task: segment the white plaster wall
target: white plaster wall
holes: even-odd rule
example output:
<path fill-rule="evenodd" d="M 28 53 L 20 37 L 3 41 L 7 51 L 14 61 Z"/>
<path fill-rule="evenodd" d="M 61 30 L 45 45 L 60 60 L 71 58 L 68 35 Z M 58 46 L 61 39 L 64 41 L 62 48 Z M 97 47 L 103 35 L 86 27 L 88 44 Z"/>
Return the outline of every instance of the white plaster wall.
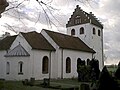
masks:
<path fill-rule="evenodd" d="M 73 78 L 78 77 L 77 70 L 77 59 L 80 58 L 81 60 L 85 60 L 86 61 L 88 59 L 92 59 L 92 53 L 85 52 L 72 50 L 63 49 L 63 77 L 66 78 Z M 71 73 L 66 73 L 66 58 L 69 57 L 70 57 L 71 61 Z"/>
<path fill-rule="evenodd" d="M 5 78 L 5 57 L 4 56 L 6 53 L 5 49 L 4 51 L 0 51 L 0 78 Z"/>
<path fill-rule="evenodd" d="M 89 23 L 86 24 L 79 25 L 68 27 L 67 30 L 67 34 L 70 35 L 71 35 L 71 30 L 74 29 L 75 29 L 75 35 L 73 36 L 78 37 L 82 40 L 89 45 L 91 44 L 90 39 L 91 37 L 92 39 L 91 32 L 89 29 L 91 28 Z M 84 29 L 84 34 L 80 34 L 80 28 L 83 27 Z"/>
<path fill-rule="evenodd" d="M 35 77 L 36 80 L 39 80 L 45 78 L 49 78 L 49 73 L 45 74 L 42 73 L 42 65 L 43 57 L 46 56 L 48 57 L 49 61 L 50 64 L 50 51 L 36 50 L 34 50 L 32 51 L 33 55 L 33 70 L 32 74 L 34 74 L 31 76 Z M 31 57 L 31 59 L 32 59 L 32 58 Z M 49 66 L 49 68 L 50 68 L 50 67 Z"/>
<path fill-rule="evenodd" d="M 29 67 L 30 65 L 30 58 L 28 57 L 6 57 L 5 68 L 5 79 L 8 80 L 18 80 L 29 79 L 30 75 L 29 77 L 30 73 Z M 18 72 L 19 74 L 19 65 L 18 64 L 21 60 L 23 63 L 23 75 L 19 75 Z M 6 63 L 9 62 L 10 64 L 10 73 L 8 74 L 6 74 Z"/>
<path fill-rule="evenodd" d="M 52 73 L 51 77 L 54 78 L 61 78 L 61 49 L 60 51 L 59 47 L 47 33 L 46 33 L 43 29 L 41 33 L 46 39 L 56 50 L 53 54 L 52 52 L 52 58 L 53 56 L 52 63 Z"/>
<path fill-rule="evenodd" d="M 74 28 L 76 32 L 75 33 L 75 37 L 78 37 L 83 41 L 91 48 L 96 51 L 96 54 L 94 54 L 94 57 L 99 60 L 99 66 L 101 71 L 103 67 L 103 61 L 104 61 L 102 57 L 103 57 L 103 40 L 102 42 L 103 38 L 103 34 L 102 29 L 92 24 L 88 23 L 86 24 L 78 25 L 69 27 L 67 28 L 67 32 L 70 36 L 71 34 L 71 30 Z M 80 34 L 80 28 L 83 27 L 84 27 L 84 34 Z M 94 36 L 93 31 L 93 26 L 95 28 L 96 32 L 96 33 Z M 101 30 L 101 36 L 98 36 L 98 30 Z"/>
<path fill-rule="evenodd" d="M 12 44 L 10 48 L 11 49 L 15 48 L 18 44 L 19 46 L 19 43 L 23 46 L 28 53 L 30 53 L 30 52 L 32 48 L 26 40 L 22 35 L 23 34 L 19 34 L 16 38 Z"/>

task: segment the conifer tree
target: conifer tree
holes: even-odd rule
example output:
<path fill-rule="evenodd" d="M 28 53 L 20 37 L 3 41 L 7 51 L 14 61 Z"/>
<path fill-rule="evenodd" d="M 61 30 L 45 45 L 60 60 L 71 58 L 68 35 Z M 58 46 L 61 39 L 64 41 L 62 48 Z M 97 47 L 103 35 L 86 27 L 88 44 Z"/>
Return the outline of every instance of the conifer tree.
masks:
<path fill-rule="evenodd" d="M 120 63 L 119 61 L 118 68 L 115 73 L 115 77 L 120 80 Z"/>
<path fill-rule="evenodd" d="M 100 76 L 99 81 L 98 89 L 96 90 L 119 90 L 118 87 L 118 85 L 117 84 L 109 73 L 106 67 L 107 66 L 105 66 L 102 71 Z"/>

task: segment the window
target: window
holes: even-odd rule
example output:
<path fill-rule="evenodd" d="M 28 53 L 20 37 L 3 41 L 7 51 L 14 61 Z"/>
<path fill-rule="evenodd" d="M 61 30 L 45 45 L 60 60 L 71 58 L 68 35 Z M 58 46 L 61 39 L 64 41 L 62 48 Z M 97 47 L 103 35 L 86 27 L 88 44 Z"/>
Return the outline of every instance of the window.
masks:
<path fill-rule="evenodd" d="M 6 74 L 9 74 L 10 72 L 10 63 L 8 61 L 6 64 Z"/>
<path fill-rule="evenodd" d="M 19 68 L 19 70 L 18 74 L 21 75 L 23 74 L 23 62 L 21 60 L 18 64 Z"/>
<path fill-rule="evenodd" d="M 95 28 L 93 28 L 93 34 L 97 33 L 95 32 Z"/>
<path fill-rule="evenodd" d="M 87 65 L 90 65 L 90 59 L 87 59 Z"/>
<path fill-rule="evenodd" d="M 80 16 L 76 16 L 75 19 L 75 24 L 80 24 L 81 22 Z"/>
<path fill-rule="evenodd" d="M 43 57 L 42 66 L 42 72 L 43 74 L 47 74 L 48 72 L 48 65 L 49 67 L 48 62 L 49 61 L 47 56 L 45 56 Z"/>
<path fill-rule="evenodd" d="M 77 60 L 77 69 L 78 69 L 81 63 L 81 59 L 79 57 Z"/>
<path fill-rule="evenodd" d="M 84 34 L 84 28 L 82 26 L 80 29 L 80 34 Z"/>
<path fill-rule="evenodd" d="M 68 57 L 67 56 L 66 63 L 66 73 L 70 73 L 71 71 L 71 59 Z"/>
<path fill-rule="evenodd" d="M 75 29 L 72 29 L 71 31 L 71 35 L 75 35 Z"/>
<path fill-rule="evenodd" d="M 98 36 L 101 36 L 101 33 L 99 29 L 98 32 Z"/>

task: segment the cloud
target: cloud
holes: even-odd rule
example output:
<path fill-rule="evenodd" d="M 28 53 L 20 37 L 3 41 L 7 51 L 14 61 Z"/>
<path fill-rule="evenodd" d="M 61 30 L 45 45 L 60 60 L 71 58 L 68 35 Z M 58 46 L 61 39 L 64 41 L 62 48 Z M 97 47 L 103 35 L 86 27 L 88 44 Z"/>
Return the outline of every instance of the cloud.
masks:
<path fill-rule="evenodd" d="M 10 15 L 2 15 L 4 16 L 0 19 L 3 21 L 13 26 L 19 26 L 14 28 L 19 31 L 23 30 L 24 31 L 30 30 L 35 30 L 39 32 L 40 32 L 42 28 L 56 30 L 61 31 L 65 33 L 66 31 L 65 25 L 73 12 L 78 3 L 83 10 L 88 12 L 88 13 L 92 11 L 100 20 L 104 25 L 104 48 L 105 54 L 107 57 L 106 63 L 116 63 L 119 61 L 120 57 L 119 53 L 120 53 L 120 31 L 120 9 L 120 0 L 94 0 L 97 2 L 90 2 L 90 5 L 84 3 L 78 2 L 76 1 L 78 0 L 44 0 L 44 2 L 48 4 L 49 7 L 51 5 L 54 10 L 50 9 L 50 12 L 43 4 L 44 9 L 46 10 L 48 15 L 49 15 L 50 19 L 56 26 L 53 25 L 49 26 L 44 12 L 40 5 L 34 0 L 30 0 L 30 2 L 25 2 L 25 4 L 21 5 L 19 9 L 10 10 L 8 13 Z M 53 15 L 49 14 L 52 13 Z M 24 23 L 24 24 L 22 23 L 23 21 Z M 9 0 L 12 1 L 14 0 Z M 17 0 L 20 1 L 22 0 Z M 19 10 L 19 14 L 18 12 Z M 20 20 L 19 18 L 20 16 Z M 2 25 L 4 25 L 3 23 Z M 52 27 L 54 28 L 51 28 Z"/>
<path fill-rule="evenodd" d="M 104 48 L 105 54 L 108 58 L 107 59 L 107 63 L 114 63 L 112 64 L 118 63 L 119 60 L 120 62 L 120 54 L 119 56 L 120 50 L 120 35 L 119 37 L 120 33 L 120 24 L 119 26 L 120 22 L 120 9 L 119 4 L 120 6 L 120 0 L 112 1 L 114 0 L 100 0 L 99 4 L 99 8 L 97 9 L 96 10 L 96 11 L 99 16 L 99 17 L 104 16 L 103 18 L 105 18 L 101 21 L 103 21 L 104 27 Z"/>

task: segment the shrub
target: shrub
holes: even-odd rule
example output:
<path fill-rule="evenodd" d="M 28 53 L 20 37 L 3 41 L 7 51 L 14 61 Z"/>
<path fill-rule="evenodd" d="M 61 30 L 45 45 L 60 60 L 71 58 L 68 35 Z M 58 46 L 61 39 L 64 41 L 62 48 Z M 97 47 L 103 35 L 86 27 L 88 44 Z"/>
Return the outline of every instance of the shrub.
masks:
<path fill-rule="evenodd" d="M 119 61 L 118 67 L 115 73 L 115 77 L 120 80 L 120 63 Z"/>
<path fill-rule="evenodd" d="M 119 90 L 118 87 L 117 83 L 115 81 L 109 73 L 106 67 L 107 66 L 105 66 L 102 71 L 99 79 L 99 85 L 97 90 Z"/>

